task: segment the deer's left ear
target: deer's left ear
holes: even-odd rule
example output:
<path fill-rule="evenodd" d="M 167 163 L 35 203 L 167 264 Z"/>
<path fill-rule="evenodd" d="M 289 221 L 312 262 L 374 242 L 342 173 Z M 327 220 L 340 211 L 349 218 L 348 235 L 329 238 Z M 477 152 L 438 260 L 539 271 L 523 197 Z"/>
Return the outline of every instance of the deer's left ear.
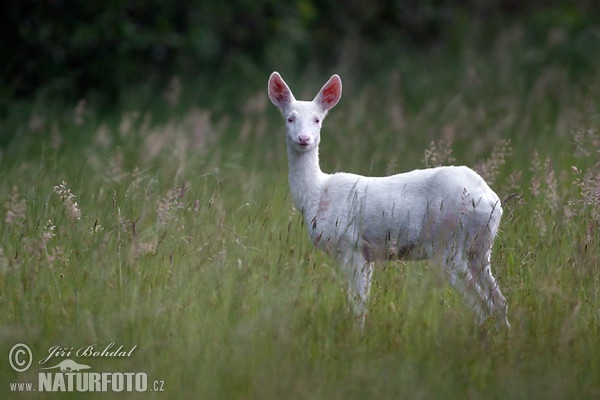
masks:
<path fill-rule="evenodd" d="M 336 74 L 334 74 L 321 89 L 315 98 L 314 101 L 322 107 L 323 111 L 326 111 L 332 108 L 337 104 L 341 97 L 342 89 L 342 85 L 340 77 Z"/>

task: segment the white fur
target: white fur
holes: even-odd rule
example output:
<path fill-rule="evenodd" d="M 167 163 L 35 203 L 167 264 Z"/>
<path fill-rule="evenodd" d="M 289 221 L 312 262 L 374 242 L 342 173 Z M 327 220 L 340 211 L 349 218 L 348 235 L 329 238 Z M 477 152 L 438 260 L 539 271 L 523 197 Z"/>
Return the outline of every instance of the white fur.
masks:
<path fill-rule="evenodd" d="M 281 111 L 286 121 L 290 192 L 295 205 L 304 215 L 310 237 L 314 244 L 334 256 L 341 264 L 349 280 L 348 295 L 361 327 L 366 314 L 374 262 L 382 260 L 409 260 L 432 259 L 448 273 L 449 281 L 464 297 L 467 302 L 478 314 L 481 321 L 490 316 L 495 317 L 497 322 L 508 327 L 507 304 L 491 272 L 490 261 L 492 243 L 497 233 L 502 211 L 499 198 L 478 174 L 465 166 L 452 166 L 418 170 L 386 177 L 368 177 L 347 173 L 324 174 L 319 167 L 318 149 L 321 125 L 329 109 L 335 106 L 341 96 L 341 79 L 334 74 L 312 101 L 297 101 L 288 86 L 277 72 L 273 72 L 269 80 L 268 89 L 270 99 Z"/>

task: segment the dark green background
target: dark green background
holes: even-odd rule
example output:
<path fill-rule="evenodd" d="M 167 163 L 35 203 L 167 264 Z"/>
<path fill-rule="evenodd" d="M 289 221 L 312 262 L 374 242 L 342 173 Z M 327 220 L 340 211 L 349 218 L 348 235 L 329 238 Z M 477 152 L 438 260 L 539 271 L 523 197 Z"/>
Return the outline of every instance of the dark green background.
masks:
<path fill-rule="evenodd" d="M 274 0 L 192 1 L 127 0 L 119 1 L 20 0 L 6 2 L 0 20 L 5 33 L 0 36 L 1 67 L 0 74 L 0 92 L 4 99 L 30 97 L 44 88 L 69 99 L 96 94 L 114 100 L 124 88 L 136 84 L 163 84 L 175 74 L 185 77 L 205 76 L 207 80 L 226 79 L 230 73 L 243 73 L 251 77 L 276 64 L 301 71 L 309 66 L 316 67 L 340 63 L 348 43 L 355 43 L 354 51 L 363 54 L 364 65 L 355 66 L 370 69 L 378 51 L 391 48 L 422 52 L 443 49 L 450 52 L 467 42 L 484 49 L 500 28 L 519 22 L 528 27 L 528 40 L 546 45 L 548 33 L 558 29 L 570 39 L 551 56 L 561 57 L 576 74 L 590 67 L 596 54 L 592 49 L 600 40 L 590 27 L 599 20 L 600 6 L 595 1 L 518 1 L 514 0 L 484 1 L 413 0 L 395 1 Z"/>

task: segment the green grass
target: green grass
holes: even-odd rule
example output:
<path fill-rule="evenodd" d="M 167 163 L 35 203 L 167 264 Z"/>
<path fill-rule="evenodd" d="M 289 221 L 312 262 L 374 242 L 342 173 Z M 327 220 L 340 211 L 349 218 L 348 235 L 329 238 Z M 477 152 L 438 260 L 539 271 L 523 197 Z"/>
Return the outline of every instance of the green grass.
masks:
<path fill-rule="evenodd" d="M 323 169 L 379 175 L 424 167 L 426 149 L 440 164 L 450 159 L 485 170 L 500 197 L 509 198 L 493 256 L 493 269 L 509 302 L 510 335 L 495 332 L 492 326 L 475 327 L 475 317 L 443 279 L 443 274 L 429 263 L 394 263 L 378 265 L 374 279 L 370 312 L 363 335 L 355 328 L 347 306 L 343 279 L 334 260 L 313 250 L 301 218 L 288 196 L 284 125 L 265 95 L 268 71 L 237 115 L 225 115 L 181 104 L 181 113 L 164 101 L 161 119 L 153 119 L 152 111 L 102 118 L 92 113 L 77 121 L 75 111 L 58 114 L 35 105 L 18 127 L 21 137 L 3 154 L 1 175 L 0 342 L 4 361 L 0 362 L 0 389 L 4 398 L 33 398 L 25 393 L 8 393 L 9 382 L 37 382 L 38 362 L 53 345 L 77 349 L 95 343 L 100 349 L 113 342 L 126 348 L 137 346 L 131 358 L 73 358 L 99 372 L 140 371 L 164 383 L 165 393 L 143 393 L 136 396 L 215 399 L 479 398 L 541 399 L 596 398 L 600 397 L 600 278 L 599 199 L 592 194 L 600 187 L 599 164 L 598 74 L 573 79 L 558 65 L 543 65 L 533 80 L 524 80 L 519 64 L 504 60 L 511 47 L 501 43 L 487 57 L 467 52 L 459 59 L 442 59 L 449 68 L 435 68 L 429 55 L 399 63 L 398 70 L 383 70 L 391 83 L 347 81 L 343 98 L 324 123 L 321 152 Z M 18 375 L 6 362 L 9 349 L 18 342 L 28 343 L 35 357 L 31 370 Z M 305 90 L 315 94 L 327 75 L 307 81 Z M 304 79 L 281 72 L 294 89 Z"/>

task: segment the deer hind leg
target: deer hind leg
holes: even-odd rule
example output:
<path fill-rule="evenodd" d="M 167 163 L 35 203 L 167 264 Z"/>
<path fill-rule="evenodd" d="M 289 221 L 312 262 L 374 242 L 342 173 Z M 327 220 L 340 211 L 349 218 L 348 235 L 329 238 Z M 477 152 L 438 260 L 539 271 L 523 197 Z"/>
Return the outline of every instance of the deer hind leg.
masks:
<path fill-rule="evenodd" d="M 487 319 L 487 308 L 484 294 L 478 282 L 473 275 L 471 271 L 465 250 L 466 241 L 463 232 L 458 231 L 453 234 L 451 238 L 443 238 L 439 239 L 438 243 L 445 243 L 444 246 L 437 250 L 441 250 L 434 258 L 445 273 L 449 282 L 462 297 L 465 302 L 477 315 L 480 324 Z"/>
<path fill-rule="evenodd" d="M 462 296 L 464 300 L 470 308 L 474 310 L 478 317 L 480 323 L 484 322 L 487 316 L 485 298 L 482 290 L 468 268 L 468 263 L 462 259 L 453 261 L 449 266 L 448 277 L 450 283 Z"/>
<path fill-rule="evenodd" d="M 472 275 L 477 281 L 482 290 L 485 300 L 488 315 L 496 319 L 496 323 L 498 327 L 503 326 L 510 330 L 510 325 L 508 321 L 507 314 L 508 305 L 506 300 L 500 290 L 499 286 L 492 273 L 490 260 L 491 258 L 491 245 L 485 250 L 477 249 L 468 255 L 469 268 Z"/>
<path fill-rule="evenodd" d="M 368 310 L 368 304 L 373 271 L 373 263 L 366 260 L 361 253 L 355 252 L 344 258 L 343 262 L 348 283 L 348 299 L 353 311 L 358 326 L 363 329 L 366 316 Z"/>

